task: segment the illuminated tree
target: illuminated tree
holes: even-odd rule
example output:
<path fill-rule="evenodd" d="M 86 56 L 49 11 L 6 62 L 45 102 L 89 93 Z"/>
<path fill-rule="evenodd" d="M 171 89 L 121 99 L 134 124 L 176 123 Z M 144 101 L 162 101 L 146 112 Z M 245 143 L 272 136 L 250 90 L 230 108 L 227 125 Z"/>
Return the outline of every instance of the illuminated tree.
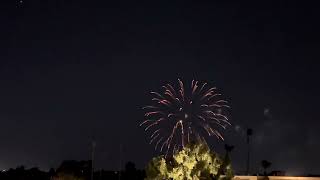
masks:
<path fill-rule="evenodd" d="M 165 179 L 184 180 L 214 179 L 218 180 L 221 179 L 231 179 L 233 175 L 231 170 L 230 161 L 226 162 L 222 161 L 214 152 L 210 151 L 209 147 L 205 143 L 201 143 L 193 144 L 195 143 L 190 143 L 181 150 L 175 153 L 171 159 L 165 159 L 164 156 L 160 156 L 153 158 L 147 166 L 146 170 L 147 176 L 146 180 L 161 180 Z"/>

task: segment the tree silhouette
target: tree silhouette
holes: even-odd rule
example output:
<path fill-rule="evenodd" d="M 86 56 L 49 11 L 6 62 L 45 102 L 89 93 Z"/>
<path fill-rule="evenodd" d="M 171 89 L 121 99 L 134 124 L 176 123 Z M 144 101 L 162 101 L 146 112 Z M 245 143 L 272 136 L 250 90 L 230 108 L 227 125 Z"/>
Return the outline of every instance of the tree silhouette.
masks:
<path fill-rule="evenodd" d="M 126 163 L 125 166 L 125 171 L 129 172 L 133 172 L 136 171 L 135 164 L 132 162 L 130 161 Z"/>
<path fill-rule="evenodd" d="M 232 145 L 225 144 L 225 149 L 227 154 L 229 154 L 234 148 L 234 146 Z"/>
<path fill-rule="evenodd" d="M 77 177 L 82 177 L 85 179 L 90 179 L 91 165 L 91 160 L 85 161 L 68 160 L 64 160 L 58 168 L 57 167 L 56 174 L 57 174 L 61 176 L 60 178 L 70 178 L 72 174 L 73 175 Z"/>
<path fill-rule="evenodd" d="M 224 174 L 228 177 L 232 177 L 234 176 L 231 165 L 231 160 L 230 155 L 231 151 L 235 148 L 234 147 L 233 145 L 224 144 L 226 145 L 224 146 L 226 151 L 224 159 L 222 164 L 217 174 L 214 179 L 218 179 L 219 176 L 223 174 Z"/>
<path fill-rule="evenodd" d="M 126 163 L 125 166 L 125 170 L 123 174 L 124 174 L 123 177 L 124 180 L 135 180 L 139 179 L 139 175 L 136 168 L 134 163 L 130 161 Z"/>
<path fill-rule="evenodd" d="M 264 169 L 264 174 L 266 177 L 267 173 L 266 170 L 270 167 L 272 163 L 266 160 L 262 160 L 261 163 L 261 164 Z"/>
<path fill-rule="evenodd" d="M 48 173 L 48 174 L 50 178 L 54 176 L 56 173 L 54 168 L 50 168 L 49 172 Z"/>

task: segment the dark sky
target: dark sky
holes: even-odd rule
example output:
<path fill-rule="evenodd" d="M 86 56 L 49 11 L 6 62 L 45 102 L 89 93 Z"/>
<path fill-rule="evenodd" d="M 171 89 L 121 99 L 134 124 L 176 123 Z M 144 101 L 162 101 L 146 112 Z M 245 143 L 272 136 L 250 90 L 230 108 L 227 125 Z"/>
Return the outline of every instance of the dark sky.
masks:
<path fill-rule="evenodd" d="M 38 166 L 44 169 L 58 166 L 63 159 L 90 159 L 90 142 L 93 136 L 97 140 L 96 155 L 97 168 L 115 169 L 119 167 L 119 146 L 123 146 L 123 161 L 133 160 L 140 169 L 156 154 L 139 124 L 144 118 L 140 108 L 150 102 L 149 90 L 159 90 L 164 83 L 176 83 L 178 77 L 189 83 L 193 79 L 205 81 L 219 88 L 232 107 L 231 121 L 234 125 L 225 132 L 226 142 L 235 145 L 232 157 L 236 171 L 245 170 L 246 149 L 244 132 L 248 126 L 254 129 L 252 155 L 252 172 L 258 172 L 261 160 L 266 159 L 272 162 L 272 169 L 284 170 L 291 174 L 320 173 L 319 156 L 320 149 L 319 94 L 319 52 L 320 44 L 319 10 L 317 5 L 293 1 L 284 2 L 280 1 L 220 1 L 176 2 L 154 1 L 147 3 L 132 1 L 120 1 L 44 0 L 1 1 L 0 10 L 0 137 L 1 142 L 0 155 L 0 168 L 5 169 L 22 164 L 28 167 Z M 224 143 L 211 138 L 210 146 L 221 154 Z"/>

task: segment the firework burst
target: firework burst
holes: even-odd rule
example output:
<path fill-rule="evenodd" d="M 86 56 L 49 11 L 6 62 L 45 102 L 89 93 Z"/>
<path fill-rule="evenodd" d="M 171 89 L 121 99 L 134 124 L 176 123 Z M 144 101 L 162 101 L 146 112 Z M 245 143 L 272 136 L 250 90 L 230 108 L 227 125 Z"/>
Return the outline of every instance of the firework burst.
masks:
<path fill-rule="evenodd" d="M 156 149 L 158 149 L 167 156 L 169 152 L 174 153 L 182 148 L 191 141 L 196 141 L 198 140 L 205 141 L 205 136 L 213 136 L 223 140 L 223 135 L 216 129 L 220 128 L 224 129 L 230 124 L 226 113 L 226 109 L 229 109 L 228 102 L 222 99 L 220 94 L 216 92 L 216 88 L 212 88 L 208 87 L 207 83 L 200 83 L 194 80 L 192 81 L 190 86 L 185 86 L 183 82 L 178 79 L 178 87 L 176 88 L 169 84 L 164 85 L 162 93 L 155 92 L 151 92 L 153 104 L 149 106 L 144 106 L 145 114 L 145 120 L 140 124 L 149 135 L 150 133 L 150 144 L 154 144 Z"/>

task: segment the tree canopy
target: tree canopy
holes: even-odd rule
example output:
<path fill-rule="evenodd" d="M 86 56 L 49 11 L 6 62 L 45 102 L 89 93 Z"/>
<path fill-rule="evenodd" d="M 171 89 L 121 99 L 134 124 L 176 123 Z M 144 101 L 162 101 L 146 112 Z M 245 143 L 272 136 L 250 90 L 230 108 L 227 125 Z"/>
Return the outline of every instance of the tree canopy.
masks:
<path fill-rule="evenodd" d="M 229 157 L 227 157 L 223 160 L 220 159 L 217 154 L 210 150 L 206 143 L 190 143 L 180 151 L 174 154 L 173 154 L 172 158 L 164 158 L 164 156 L 159 156 L 152 159 L 149 163 L 146 168 L 146 173 L 147 177 L 146 180 L 161 180 L 165 179 L 184 180 L 214 179 L 231 179 L 233 176 L 231 165 Z"/>

